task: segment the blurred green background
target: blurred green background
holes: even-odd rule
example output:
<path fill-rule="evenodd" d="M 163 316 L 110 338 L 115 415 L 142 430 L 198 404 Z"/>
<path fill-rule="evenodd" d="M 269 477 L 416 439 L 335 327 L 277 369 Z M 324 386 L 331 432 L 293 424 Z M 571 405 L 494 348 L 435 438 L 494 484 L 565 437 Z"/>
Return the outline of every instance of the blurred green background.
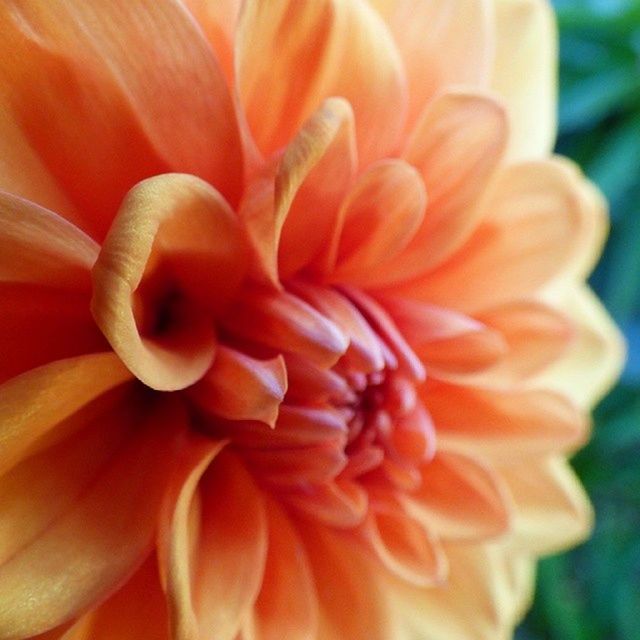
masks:
<path fill-rule="evenodd" d="M 554 0 L 559 22 L 561 38 L 560 134 L 557 151 L 576 160 L 607 195 L 611 208 L 612 227 L 605 254 L 590 282 L 628 337 L 629 357 L 621 382 L 596 411 L 596 427 L 592 441 L 573 461 L 596 507 L 597 523 L 592 540 L 568 554 L 547 558 L 541 562 L 534 607 L 518 631 L 516 640 L 640 640 L 640 0 Z"/>

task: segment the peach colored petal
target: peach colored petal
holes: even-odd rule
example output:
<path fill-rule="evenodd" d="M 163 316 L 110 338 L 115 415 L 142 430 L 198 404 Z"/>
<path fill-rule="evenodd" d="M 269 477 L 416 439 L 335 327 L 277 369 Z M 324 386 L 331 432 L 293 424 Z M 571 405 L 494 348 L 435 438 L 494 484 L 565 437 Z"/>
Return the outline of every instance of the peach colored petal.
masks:
<path fill-rule="evenodd" d="M 593 208 L 593 201 L 577 183 L 575 174 L 562 162 L 550 160 L 510 165 L 501 171 L 483 205 L 483 221 L 468 242 L 452 258 L 430 274 L 428 278 L 410 283 L 394 293 L 473 313 L 524 297 L 560 277 L 568 277 L 585 264 L 585 253 L 592 254 L 595 235 L 600 238 L 601 213 Z"/>
<path fill-rule="evenodd" d="M 31 459 L 15 469 L 8 485 L 11 492 L 10 509 L 14 507 L 33 523 L 33 515 L 24 505 L 44 499 L 39 492 L 48 491 L 55 502 L 73 500 L 52 517 L 51 522 L 40 521 L 27 536 L 21 535 L 20 544 L 0 565 L 0 636 L 19 638 L 34 635 L 64 622 L 109 594 L 127 578 L 148 553 L 152 543 L 159 503 L 175 451 L 176 435 L 184 425 L 185 415 L 172 402 L 162 402 L 143 418 L 135 415 L 124 423 L 130 432 L 102 466 L 98 457 L 87 461 L 81 437 L 73 436 L 68 444 L 74 452 L 65 451 L 60 463 L 68 462 L 72 476 L 84 483 L 74 500 L 71 495 L 56 495 L 56 489 L 72 482 L 45 453 L 41 459 Z M 43 477 L 28 483 L 16 481 L 15 474 L 37 477 L 37 467 L 41 464 L 41 471 L 53 482 L 46 488 Z M 87 478 L 87 464 L 94 465 L 91 479 Z M 53 464 L 53 474 L 45 472 L 48 464 Z M 100 432 L 99 442 L 105 437 Z M 30 493 L 34 483 L 35 493 Z"/>
<path fill-rule="evenodd" d="M 87 291 L 90 287 L 89 273 L 98 253 L 98 246 L 84 233 L 56 214 L 35 204 L 0 191 L 0 281 L 36 283 L 51 286 Z"/>
<path fill-rule="evenodd" d="M 394 637 L 394 629 L 387 607 L 385 593 L 377 578 L 375 565 L 348 533 L 311 523 L 307 524 L 301 523 L 299 527 L 313 571 L 320 608 L 320 620 L 319 638 L 361 638 L 369 640 L 388 640 Z"/>
<path fill-rule="evenodd" d="M 39 367 L 10 380 L 0 387 L 0 469 L 4 470 L 25 456 L 37 450 L 39 440 L 46 437 L 50 431 L 95 398 L 131 379 L 131 375 L 114 353 L 98 353 L 59 361 Z"/>
<path fill-rule="evenodd" d="M 197 402 L 199 406 L 205 408 L 214 415 L 231 420 L 253 420 L 262 421 L 273 427 L 278 416 L 279 408 L 287 390 L 286 367 L 282 356 L 267 360 L 258 360 L 236 350 L 221 345 L 217 350 L 213 366 L 197 384 L 189 390 L 189 396 Z"/>
<path fill-rule="evenodd" d="M 487 86 L 493 62 L 494 42 L 493 10 L 491 0 L 446 0 L 438 2 L 426 2 L 419 0 L 368 0 L 380 13 L 388 24 L 396 42 L 406 68 L 409 87 L 409 101 L 408 126 L 412 126 L 418 118 L 425 104 L 449 85 L 464 84 L 480 88 Z"/>
<path fill-rule="evenodd" d="M 386 297 L 382 301 L 400 330 L 417 355 L 422 359 L 428 369 L 437 375 L 444 373 L 469 373 L 483 370 L 501 360 L 507 352 L 508 347 L 501 333 L 470 317 L 449 309 L 406 299 Z"/>
<path fill-rule="evenodd" d="M 340 202 L 356 171 L 355 126 L 352 108 L 343 98 L 328 98 L 308 119 L 288 146 L 272 171 L 267 167 L 266 176 L 260 176 L 248 186 L 240 210 L 256 260 L 254 268 L 256 278 L 278 286 L 281 276 L 288 276 L 311 260 L 332 235 Z M 312 236 L 308 232 L 311 219 L 317 232 Z"/>
<path fill-rule="evenodd" d="M 546 0 L 494 0 L 496 11 L 496 53 L 491 85 L 505 100 L 511 125 L 511 132 L 507 154 L 510 161 L 543 157 L 551 152 L 556 135 L 557 81 L 557 69 L 558 47 L 555 20 L 551 4 Z"/>
<path fill-rule="evenodd" d="M 572 399 L 576 404 L 584 409 L 590 409 L 606 394 L 620 374 L 625 360 L 626 348 L 624 338 L 592 291 L 586 285 L 574 285 L 567 289 L 563 287 L 557 291 L 551 291 L 545 296 L 554 304 L 559 304 L 575 324 L 576 336 L 563 358 L 536 377 L 536 383 L 554 389 Z"/>
<path fill-rule="evenodd" d="M 167 608 L 164 594 L 160 585 L 155 555 L 152 554 L 121 589 L 120 589 L 104 603 L 81 618 L 60 640 L 170 640 L 167 618 Z"/>
<path fill-rule="evenodd" d="M 266 508 L 269 540 L 263 581 L 252 615 L 252 633 L 245 633 L 246 640 L 316 640 L 318 607 L 312 572 L 302 543 L 288 515 L 278 505 L 275 501 L 269 501 Z"/>
<path fill-rule="evenodd" d="M 379 512 L 370 512 L 360 529 L 360 535 L 386 569 L 408 583 L 418 586 L 439 586 L 446 580 L 448 568 L 446 556 L 437 539 L 429 529 L 399 509 Z"/>
<path fill-rule="evenodd" d="M 510 640 L 523 602 L 530 593 L 532 578 L 531 563 L 524 564 L 521 557 L 505 545 L 493 543 L 484 545 L 452 544 L 445 547 L 450 563 L 448 583 L 436 589 L 420 589 L 397 581 L 391 584 L 385 583 L 389 597 L 389 606 L 394 615 L 395 633 L 389 636 L 401 640 L 410 640 L 423 637 L 436 640 Z"/>
<path fill-rule="evenodd" d="M 503 370 L 517 379 L 527 378 L 541 371 L 565 355 L 574 337 L 575 332 L 571 322 L 567 316 L 550 306 L 535 300 L 523 300 L 507 304 L 487 311 L 478 316 L 479 320 L 500 334 L 506 342 L 508 353 L 502 365 Z"/>
<path fill-rule="evenodd" d="M 477 225 L 483 212 L 478 203 L 491 177 L 500 163 L 507 140 L 507 125 L 503 107 L 490 95 L 456 88 L 438 96 L 425 107 L 403 151 L 403 158 L 418 169 L 424 180 L 429 200 L 423 222 L 408 247 L 390 265 L 377 269 L 371 279 L 380 284 L 398 282 L 423 273 L 442 262 L 462 245 Z"/>
<path fill-rule="evenodd" d="M 495 537 L 509 530 L 512 506 L 510 497 L 499 475 L 479 461 L 467 456 L 450 452 L 440 452 L 421 469 L 422 483 L 417 491 L 398 498 L 409 514 L 444 540 L 480 540 Z"/>
<path fill-rule="evenodd" d="M 332 280 L 343 281 L 358 285 L 365 285 L 371 281 L 370 271 L 392 259 L 406 247 L 422 222 L 427 199 L 424 183 L 417 171 L 403 160 L 389 159 L 373 164 L 359 178 L 343 202 L 335 267 L 331 276 Z"/>
<path fill-rule="evenodd" d="M 445 449 L 451 446 L 458 450 L 483 452 L 493 458 L 507 459 L 527 457 L 532 455 L 573 448 L 585 441 L 588 434 L 589 422 L 574 404 L 561 394 L 552 391 L 536 389 L 493 389 L 436 381 L 429 384 L 423 393 L 422 398 L 438 429 L 439 444 Z"/>
<path fill-rule="evenodd" d="M 0 75 L 4 89 L 0 94 L 14 127 L 21 130 L 44 164 L 85 217 L 86 228 L 96 237 L 101 239 L 127 190 L 148 175 L 173 171 L 196 173 L 220 189 L 235 205 L 239 195 L 242 167 L 239 139 L 233 105 L 223 77 L 205 41 L 182 5 L 172 1 L 144 0 L 133 5 L 123 0 L 99 7 L 91 3 L 31 0 L 4 3 L 0 20 Z"/>
<path fill-rule="evenodd" d="M 287 399 L 293 403 L 334 401 L 337 405 L 353 403 L 356 398 L 347 381 L 337 373 L 329 369 L 319 367 L 307 359 L 291 354 L 286 354 L 285 359 L 287 370 L 288 384 Z"/>
<path fill-rule="evenodd" d="M 233 58 L 234 38 L 242 0 L 185 0 L 185 3 L 196 19 L 214 50 L 221 68 L 225 75 L 228 84 L 233 84 L 234 68 Z"/>
<path fill-rule="evenodd" d="M 317 109 L 326 97 L 343 95 L 353 107 L 358 125 L 358 147 L 362 161 L 367 162 L 388 152 L 396 141 L 404 121 L 406 90 L 401 59 L 384 21 L 363 1 L 339 2 L 335 0 L 319 0 L 315 2 L 249 0 L 244 4 L 236 40 L 236 74 L 239 93 L 251 129 L 261 150 L 268 155 L 287 144 L 307 117 Z M 264 88 L 269 86 L 269 101 L 264 100 Z"/>
<path fill-rule="evenodd" d="M 514 498 L 514 534 L 520 547 L 537 554 L 556 553 L 582 541 L 590 534 L 593 524 L 593 511 L 585 491 L 567 461 L 559 456 L 549 456 L 528 460 L 526 465 L 504 463 L 498 468 Z"/>
<path fill-rule="evenodd" d="M 260 291 L 248 292 L 232 307 L 224 320 L 225 327 L 234 335 L 255 341 L 283 352 L 290 351 L 308 358 L 314 363 L 324 367 L 332 366 L 348 348 L 348 339 L 340 328 L 298 297 L 284 292 Z"/>
<path fill-rule="evenodd" d="M 177 390 L 193 384 L 209 369 L 214 357 L 216 343 L 211 314 L 223 307 L 242 277 L 244 270 L 244 253 L 238 220 L 226 202 L 214 188 L 198 178 L 180 174 L 169 174 L 145 180 L 129 192 L 109 232 L 93 270 L 94 294 L 91 305 L 94 318 L 114 349 L 136 376 L 153 388 L 160 390 Z M 140 311 L 136 313 L 136 293 Z M 150 283 L 148 292 L 144 291 L 145 283 Z"/>
<path fill-rule="evenodd" d="M 263 499 L 243 465 L 233 454 L 219 453 L 224 443 L 208 440 L 191 447 L 181 464 L 182 468 L 175 478 L 166 502 L 160 540 L 160 560 L 163 579 L 168 595 L 173 638 L 184 640 L 205 636 L 214 629 L 218 640 L 233 640 L 260 591 L 267 550 L 267 526 Z"/>

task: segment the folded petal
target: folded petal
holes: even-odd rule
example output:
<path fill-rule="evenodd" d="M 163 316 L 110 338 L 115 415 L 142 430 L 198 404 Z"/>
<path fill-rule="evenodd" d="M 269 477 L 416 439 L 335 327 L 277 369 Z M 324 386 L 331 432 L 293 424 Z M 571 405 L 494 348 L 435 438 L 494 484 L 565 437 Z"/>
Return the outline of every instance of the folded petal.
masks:
<path fill-rule="evenodd" d="M 449 85 L 464 84 L 480 88 L 488 84 L 493 63 L 494 35 L 492 2 L 483 0 L 448 0 L 437 2 L 426 2 L 419 0 L 369 0 L 385 19 L 394 37 L 406 69 L 409 88 L 409 110 L 407 123 L 410 128 L 418 118 L 425 104 L 435 95 L 445 90 Z"/>
<path fill-rule="evenodd" d="M 401 160 L 385 160 L 375 164 L 362 174 L 344 201 L 335 267 L 331 279 L 362 285 L 377 280 L 371 276 L 371 270 L 378 271 L 381 265 L 392 259 L 407 246 L 422 222 L 427 199 L 424 183 L 421 177 L 415 169 Z"/>
<path fill-rule="evenodd" d="M 90 270 L 98 254 L 98 246 L 80 230 L 56 214 L 33 203 L 6 193 L 0 193 L 0 281 L 32 283 L 83 291 L 90 290 Z"/>
<path fill-rule="evenodd" d="M 566 460 L 557 455 L 528 460 L 527 465 L 505 463 L 498 468 L 514 498 L 514 533 L 520 547 L 536 554 L 557 553 L 584 540 L 590 534 L 593 524 L 593 510 L 588 498 L 579 480 Z"/>
<path fill-rule="evenodd" d="M 216 342 L 212 316 L 222 311 L 244 274 L 245 254 L 238 220 L 221 195 L 212 187 L 196 177 L 179 174 L 170 174 L 147 179 L 129 191 L 106 238 L 93 271 L 94 293 L 91 305 L 94 318 L 113 348 L 136 376 L 152 388 L 165 391 L 180 389 L 193 384 L 210 368 L 214 357 Z"/>
<path fill-rule="evenodd" d="M 527 457 L 533 454 L 565 450 L 575 447 L 584 442 L 588 434 L 588 421 L 575 404 L 559 393 L 542 389 L 495 389 L 461 385 L 440 381 L 431 381 L 421 396 L 436 425 L 440 445 L 446 449 L 448 445 L 465 450 L 481 451 L 493 458 L 507 459 Z"/>
<path fill-rule="evenodd" d="M 160 501 L 176 451 L 177 437 L 185 426 L 186 417 L 180 406 L 169 400 L 160 403 L 144 416 L 145 404 L 127 403 L 125 409 L 104 416 L 104 421 L 87 425 L 86 430 L 19 464 L 3 478 L 3 526 L 15 530 L 0 564 L 0 634 L 6 637 L 27 637 L 50 629 L 72 618 L 109 594 L 127 579 L 147 555 L 152 545 Z M 87 458 L 87 444 L 94 454 Z"/>
<path fill-rule="evenodd" d="M 199 382 L 189 390 L 189 396 L 197 402 L 200 407 L 217 416 L 231 420 L 253 420 L 262 421 L 273 427 L 278 416 L 279 408 L 287 390 L 286 369 L 282 355 L 269 360 L 259 360 L 225 346 L 220 346 L 217 351 L 213 366 Z"/>
<path fill-rule="evenodd" d="M 239 138 L 233 105 L 223 76 L 205 40 L 185 9 L 174 1 L 113 2 L 99 7 L 89 3 L 34 1 L 4 3 L 0 17 L 0 73 L 3 89 L 0 100 L 5 106 L 0 112 L 24 135 L 44 165 L 84 217 L 83 228 L 101 240 L 126 192 L 138 181 L 153 174 L 180 171 L 197 174 L 217 187 L 234 205 L 238 201 L 242 172 Z"/>
<path fill-rule="evenodd" d="M 58 361 L 27 372 L 5 383 L 0 389 L 0 470 L 6 469 L 25 456 L 41 448 L 43 443 L 59 437 L 55 432 L 55 428 L 99 396 L 131 379 L 131 375 L 114 353 L 98 353 Z M 60 433 L 68 433 L 63 428 Z"/>
<path fill-rule="evenodd" d="M 510 160 L 519 160 L 544 157 L 551 152 L 556 135 L 557 73 L 558 44 L 555 20 L 551 4 L 545 0 L 495 0 L 496 22 L 496 53 L 491 82 L 492 86 L 505 101 L 510 121 L 510 137 L 507 155 Z"/>
<path fill-rule="evenodd" d="M 602 234 L 603 214 L 577 179 L 575 172 L 560 161 L 550 160 L 511 165 L 500 172 L 483 204 L 483 220 L 467 243 L 450 259 L 424 278 L 398 288 L 393 292 L 468 312 L 477 312 L 524 297 L 556 279 L 572 277 L 584 268 L 586 254 L 591 255 Z"/>
<path fill-rule="evenodd" d="M 499 476 L 487 466 L 470 457 L 445 451 L 436 454 L 433 460 L 421 468 L 422 484 L 418 490 L 409 494 L 399 496 L 400 501 L 411 516 L 428 527 L 443 540 L 458 540 L 477 541 L 498 536 L 509 529 L 511 514 L 511 499 Z"/>
<path fill-rule="evenodd" d="M 263 498 L 243 464 L 232 454 L 219 453 L 223 443 L 211 441 L 201 441 L 192 446 L 182 461 L 166 500 L 160 539 L 160 557 L 163 579 L 168 596 L 173 637 L 179 640 L 208 636 L 213 629 L 220 640 L 233 640 L 254 603 L 262 582 L 267 550 L 267 525 Z"/>
<path fill-rule="evenodd" d="M 317 640 L 318 606 L 313 577 L 305 549 L 287 513 L 275 502 L 271 500 L 267 504 L 268 548 L 262 585 L 252 613 L 252 633 L 245 633 L 247 640 Z"/>
<path fill-rule="evenodd" d="M 343 96 L 352 104 L 358 126 L 358 149 L 363 163 L 385 155 L 395 143 L 404 121 L 406 90 L 401 60 L 391 36 L 379 15 L 365 2 L 322 0 L 313 3 L 284 0 L 273 2 L 250 0 L 243 5 L 236 42 L 236 74 L 239 93 L 252 132 L 261 150 L 268 155 L 287 144 L 304 121 L 330 96 Z M 269 101 L 264 100 L 264 87 L 269 87 Z"/>

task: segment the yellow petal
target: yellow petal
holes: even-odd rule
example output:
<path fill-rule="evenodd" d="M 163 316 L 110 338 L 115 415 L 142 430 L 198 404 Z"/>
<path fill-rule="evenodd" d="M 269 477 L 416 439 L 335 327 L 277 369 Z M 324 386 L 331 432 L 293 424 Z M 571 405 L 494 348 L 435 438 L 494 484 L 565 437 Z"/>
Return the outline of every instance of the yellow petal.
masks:
<path fill-rule="evenodd" d="M 358 147 L 361 159 L 365 163 L 388 152 L 396 141 L 404 121 L 406 90 L 401 60 L 386 26 L 378 14 L 364 2 L 339 2 L 335 0 L 319 0 L 315 2 L 250 0 L 244 3 L 236 39 L 236 70 L 239 93 L 252 132 L 261 150 L 268 155 L 287 144 L 306 119 L 330 96 L 343 96 L 352 104 L 358 125 Z M 264 99 L 265 86 L 269 88 L 269 100 Z"/>
<path fill-rule="evenodd" d="M 201 378 L 213 361 L 216 344 L 212 314 L 219 313 L 235 290 L 244 274 L 245 255 L 238 220 L 221 195 L 212 187 L 196 177 L 179 174 L 169 174 L 145 180 L 132 189 L 123 203 L 105 241 L 93 270 L 94 293 L 91 305 L 94 318 L 113 348 L 136 376 L 152 388 L 166 391 L 184 388 Z"/>
<path fill-rule="evenodd" d="M 541 158 L 549 154 L 552 150 L 556 135 L 557 81 L 558 46 L 555 20 L 551 3 L 546 0 L 494 0 L 496 11 L 496 54 L 491 85 L 504 100 L 508 110 L 511 132 L 507 155 L 510 160 Z"/>

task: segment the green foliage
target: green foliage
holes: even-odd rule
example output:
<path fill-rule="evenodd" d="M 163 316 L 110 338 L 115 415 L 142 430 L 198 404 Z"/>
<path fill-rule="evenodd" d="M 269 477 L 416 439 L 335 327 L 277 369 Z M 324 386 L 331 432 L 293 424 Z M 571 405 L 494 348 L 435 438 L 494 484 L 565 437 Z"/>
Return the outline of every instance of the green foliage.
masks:
<path fill-rule="evenodd" d="M 593 537 L 585 545 L 565 555 L 548 558 L 541 563 L 534 607 L 517 633 L 518 640 L 640 640 L 640 186 L 640 0 L 555 0 L 561 35 L 561 91 L 559 152 L 576 160 L 605 193 L 611 204 L 612 229 L 605 253 L 591 283 L 626 334 L 629 342 L 629 359 L 621 382 L 596 411 L 594 436 L 590 445 L 577 455 L 573 462 L 596 506 L 597 524 Z"/>

